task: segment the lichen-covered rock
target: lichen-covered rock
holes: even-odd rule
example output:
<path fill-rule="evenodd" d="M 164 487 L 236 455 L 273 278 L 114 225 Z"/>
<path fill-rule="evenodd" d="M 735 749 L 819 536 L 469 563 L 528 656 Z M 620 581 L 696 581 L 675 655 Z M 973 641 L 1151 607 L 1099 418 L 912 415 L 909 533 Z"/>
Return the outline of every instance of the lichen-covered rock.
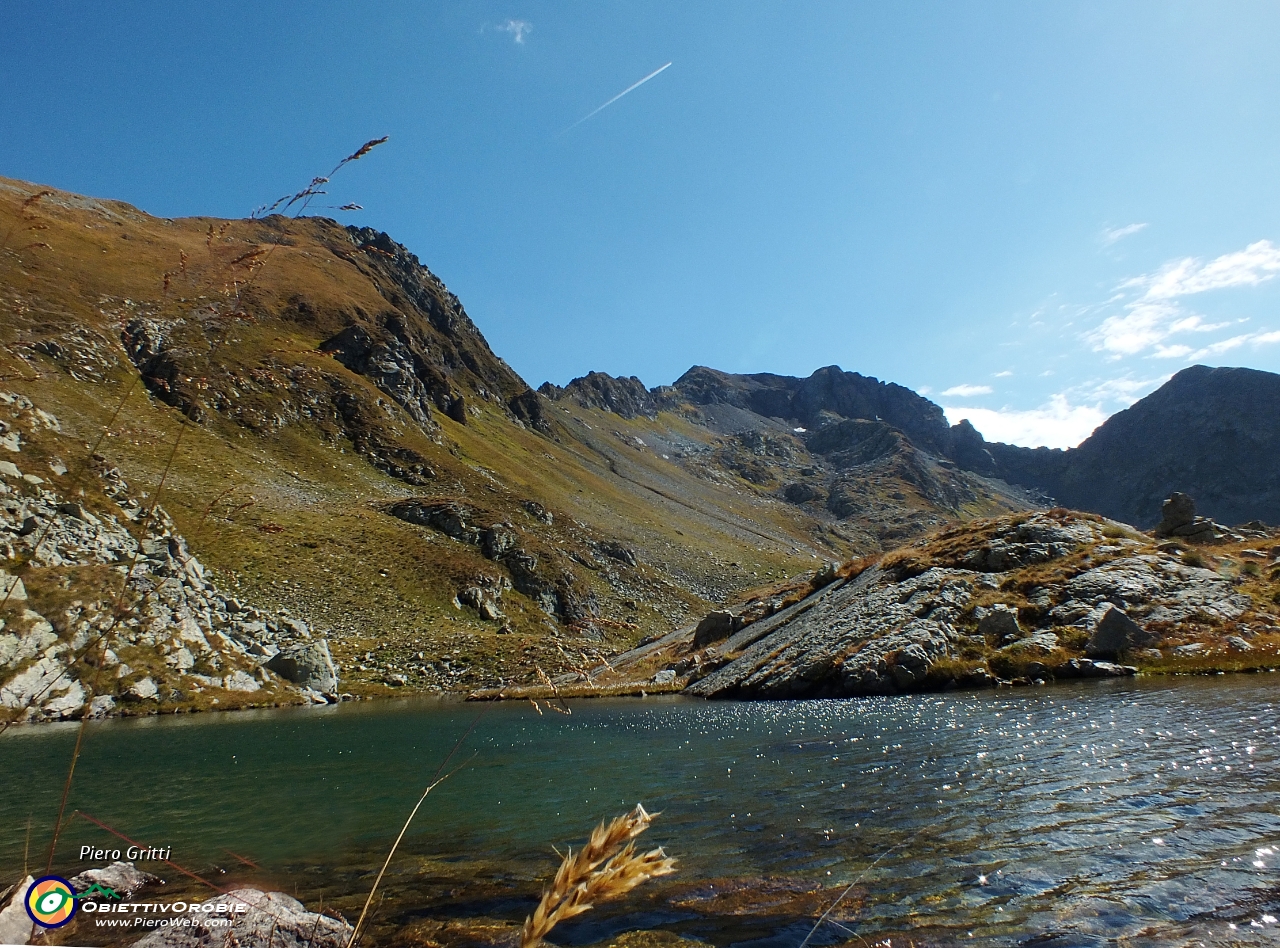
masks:
<path fill-rule="evenodd" d="M 117 861 L 105 867 L 87 870 L 68 880 L 78 893 L 95 884 L 112 889 L 123 899 L 146 887 L 164 884 L 163 880 L 157 876 L 139 869 L 131 862 Z"/>
<path fill-rule="evenodd" d="M 221 948 L 226 945 L 267 946 L 274 948 L 344 948 L 352 935 L 352 927 L 342 919 L 308 911 L 301 902 L 281 892 L 266 893 L 256 889 L 242 888 L 219 895 L 188 911 L 189 924 L 154 930 L 137 942 L 133 948 Z M 215 927 L 207 922 L 217 919 L 221 923 Z"/>

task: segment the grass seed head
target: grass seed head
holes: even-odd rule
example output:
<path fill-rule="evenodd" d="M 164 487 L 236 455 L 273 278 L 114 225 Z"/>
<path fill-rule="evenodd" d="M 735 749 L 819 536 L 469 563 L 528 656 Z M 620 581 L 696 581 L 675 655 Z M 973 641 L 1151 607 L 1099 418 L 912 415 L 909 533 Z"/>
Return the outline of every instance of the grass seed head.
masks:
<path fill-rule="evenodd" d="M 575 854 L 571 849 L 563 858 L 551 886 L 546 889 L 534 913 L 525 920 L 521 935 L 521 948 L 535 948 L 558 923 L 588 911 L 598 902 L 621 896 L 648 879 L 675 872 L 675 863 L 660 847 L 639 855 L 635 850 L 634 839 L 648 828 L 656 814 L 649 814 L 639 803 L 634 810 L 607 823 L 603 822 L 594 829 L 586 845 Z"/>

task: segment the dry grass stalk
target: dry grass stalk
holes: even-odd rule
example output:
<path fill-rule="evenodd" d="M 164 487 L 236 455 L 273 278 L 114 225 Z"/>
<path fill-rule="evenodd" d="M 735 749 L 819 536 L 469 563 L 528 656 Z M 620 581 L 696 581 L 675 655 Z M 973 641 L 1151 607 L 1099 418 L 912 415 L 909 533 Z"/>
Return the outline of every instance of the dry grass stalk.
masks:
<path fill-rule="evenodd" d="M 545 890 L 536 911 L 525 920 L 521 934 L 520 948 L 535 948 L 558 923 L 590 910 L 598 902 L 620 896 L 649 879 L 675 872 L 675 862 L 660 847 L 642 854 L 636 854 L 634 839 L 648 828 L 654 817 L 638 804 L 632 812 L 596 826 L 586 846 L 576 853 L 568 851 L 562 861 L 551 886 Z"/>
<path fill-rule="evenodd" d="M 548 709 L 552 710 L 565 715 L 572 715 L 572 709 L 568 707 L 560 693 L 559 689 L 555 683 L 540 666 L 535 665 L 535 671 L 538 676 L 546 686 L 550 688 L 558 703 L 554 705 L 548 699 L 547 704 Z"/>

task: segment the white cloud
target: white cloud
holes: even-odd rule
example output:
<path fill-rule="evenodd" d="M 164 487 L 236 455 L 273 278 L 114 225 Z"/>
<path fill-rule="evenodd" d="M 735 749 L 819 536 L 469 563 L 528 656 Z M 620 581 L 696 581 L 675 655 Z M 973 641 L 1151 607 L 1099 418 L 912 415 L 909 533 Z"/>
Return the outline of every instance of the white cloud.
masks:
<path fill-rule="evenodd" d="M 921 395 L 926 396 L 932 393 L 932 387 L 925 385 L 927 386 L 921 386 L 916 389 L 917 394 Z"/>
<path fill-rule="evenodd" d="M 1005 370 L 994 374 L 994 378 L 998 378 L 1011 377 L 1013 374 L 1013 372 L 1009 370 Z"/>
<path fill-rule="evenodd" d="M 993 391 L 992 387 L 983 385 L 961 384 L 950 388 L 940 393 L 944 397 L 968 397 L 991 394 Z"/>
<path fill-rule="evenodd" d="M 1280 342 L 1280 331 L 1241 334 L 1195 349 L 1187 345 L 1157 346 L 1151 358 L 1177 358 L 1192 362 L 1239 348 L 1249 343 L 1254 347 Z"/>
<path fill-rule="evenodd" d="M 1145 223 L 1136 223 L 1117 228 L 1104 228 L 1100 238 L 1103 246 L 1109 246 L 1124 238 L 1140 232 L 1149 225 Z"/>
<path fill-rule="evenodd" d="M 1090 435 L 1109 415 L 1098 405 L 1072 405 L 1063 393 L 1052 396 L 1049 403 L 1036 409 L 1020 410 L 1005 408 L 998 410 L 943 406 L 948 422 L 954 424 L 966 417 L 987 441 L 996 441 L 1029 447 L 1046 446 L 1060 448 L 1074 447 Z"/>
<path fill-rule="evenodd" d="M 1115 359 L 1152 349 L 1155 358 L 1182 358 L 1196 351 L 1185 345 L 1164 345 L 1169 336 L 1190 332 L 1215 332 L 1231 324 L 1206 322 L 1202 316 L 1186 311 L 1178 301 L 1184 297 L 1218 289 L 1260 285 L 1280 274 L 1280 249 L 1266 240 L 1260 240 L 1237 252 L 1222 255 L 1204 264 L 1194 258 L 1186 258 L 1168 263 L 1158 271 L 1128 280 L 1121 286 L 1121 290 L 1141 290 L 1141 295 L 1124 305 L 1122 314 L 1110 316 L 1084 336 L 1096 351 L 1107 352 Z M 1217 350 L 1210 348 L 1200 350 L 1207 354 Z"/>
<path fill-rule="evenodd" d="M 1127 407 L 1169 380 L 1170 374 L 1150 379 L 1134 379 L 1130 377 L 1117 378 L 1088 383 L 1066 393 L 1068 399 L 1077 395 L 1084 400 L 1108 401 L 1118 403 L 1123 407 Z"/>
<path fill-rule="evenodd" d="M 1271 279 L 1280 271 L 1280 248 L 1274 246 L 1267 240 L 1261 240 L 1247 246 L 1245 250 L 1220 256 L 1202 266 L 1196 258 L 1188 258 L 1168 264 L 1155 274 L 1137 278 L 1125 285 L 1146 286 L 1145 299 L 1171 299 L 1216 289 L 1239 286 L 1254 286 Z"/>
<path fill-rule="evenodd" d="M 497 31 L 506 32 L 512 34 L 514 42 L 518 44 L 524 44 L 525 40 L 525 36 L 533 30 L 533 26 L 531 22 L 517 19 L 508 19 L 497 27 Z"/>

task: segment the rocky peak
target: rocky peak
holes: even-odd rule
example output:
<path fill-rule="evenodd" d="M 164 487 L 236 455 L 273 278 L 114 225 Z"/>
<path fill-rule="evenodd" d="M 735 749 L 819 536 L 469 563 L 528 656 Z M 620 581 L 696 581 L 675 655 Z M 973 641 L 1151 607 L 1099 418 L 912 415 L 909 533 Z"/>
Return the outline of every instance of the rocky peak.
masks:
<path fill-rule="evenodd" d="M 829 415 L 885 423 L 905 433 L 917 447 L 941 456 L 947 455 L 952 437 L 941 407 L 905 387 L 844 370 L 834 365 L 819 369 L 805 379 L 769 374 L 734 375 L 699 366 L 692 367 L 673 386 L 691 404 L 730 404 L 769 418 L 781 419 L 804 427 L 817 428 Z"/>
<path fill-rule="evenodd" d="M 624 418 L 642 417 L 655 418 L 659 407 L 649 392 L 638 377 L 614 377 L 602 372 L 591 372 L 587 375 L 574 379 L 563 388 L 546 381 L 537 391 L 552 400 L 567 400 L 579 405 L 612 412 Z"/>

